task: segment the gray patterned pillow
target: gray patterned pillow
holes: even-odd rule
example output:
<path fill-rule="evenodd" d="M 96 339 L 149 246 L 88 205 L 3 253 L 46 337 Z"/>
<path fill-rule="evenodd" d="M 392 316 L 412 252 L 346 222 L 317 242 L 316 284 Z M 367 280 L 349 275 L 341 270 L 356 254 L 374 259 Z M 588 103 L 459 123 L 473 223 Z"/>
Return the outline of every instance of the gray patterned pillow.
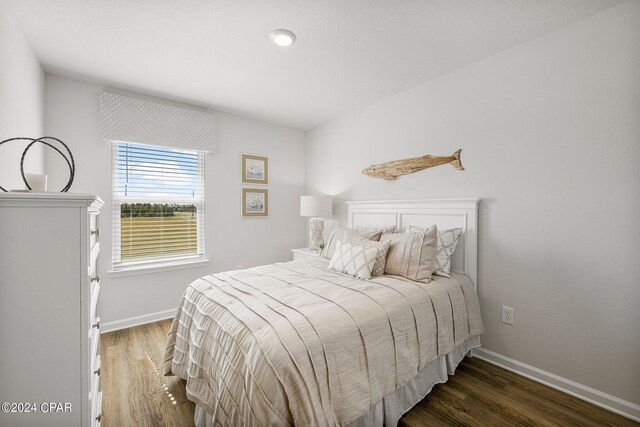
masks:
<path fill-rule="evenodd" d="M 345 273 L 363 279 L 371 279 L 371 271 L 376 260 L 378 249 L 373 247 L 367 248 L 360 244 L 344 243 L 337 240 L 335 250 L 329 264 L 329 268 L 339 272 Z"/>
<path fill-rule="evenodd" d="M 450 272 L 451 268 L 451 259 L 463 230 L 462 228 L 452 228 L 454 229 L 438 230 L 437 243 L 436 269 L 433 274 L 449 278 L 451 278 Z M 416 232 L 424 230 L 423 228 L 412 226 L 407 226 L 404 232 Z"/>
<path fill-rule="evenodd" d="M 386 258 L 390 245 L 391 241 L 380 242 L 369 240 L 364 238 L 359 234 L 356 233 L 351 230 L 347 230 L 344 234 L 344 243 L 359 244 L 367 248 L 376 248 L 378 252 L 375 263 L 370 274 L 373 276 L 378 276 L 383 275 L 386 263 Z"/>

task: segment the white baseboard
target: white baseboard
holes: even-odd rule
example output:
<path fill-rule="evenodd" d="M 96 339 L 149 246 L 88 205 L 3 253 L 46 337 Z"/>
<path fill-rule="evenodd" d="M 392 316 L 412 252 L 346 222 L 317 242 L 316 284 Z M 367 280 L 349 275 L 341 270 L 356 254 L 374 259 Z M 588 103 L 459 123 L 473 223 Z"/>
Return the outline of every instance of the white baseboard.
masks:
<path fill-rule="evenodd" d="M 494 352 L 481 347 L 474 349 L 474 357 L 485 361 L 520 375 L 583 400 L 636 421 L 640 423 L 640 405 L 635 404 L 568 379 L 559 376 Z"/>
<path fill-rule="evenodd" d="M 174 317 L 176 310 L 175 308 L 167 310 L 123 319 L 104 323 L 101 326 L 101 333 L 105 333 L 132 327 L 170 318 Z"/>

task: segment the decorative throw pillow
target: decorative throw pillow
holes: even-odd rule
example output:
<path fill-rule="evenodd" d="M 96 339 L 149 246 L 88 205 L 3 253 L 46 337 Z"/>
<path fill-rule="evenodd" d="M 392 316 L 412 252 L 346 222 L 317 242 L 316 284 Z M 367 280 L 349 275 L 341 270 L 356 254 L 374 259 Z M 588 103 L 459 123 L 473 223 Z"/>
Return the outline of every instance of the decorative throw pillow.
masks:
<path fill-rule="evenodd" d="M 379 242 L 366 239 L 351 230 L 346 230 L 344 234 L 344 243 L 358 244 L 363 246 L 366 248 L 376 248 L 378 251 L 374 265 L 371 272 L 371 276 L 379 276 L 384 274 L 385 265 L 386 263 L 386 258 L 391 241 Z"/>
<path fill-rule="evenodd" d="M 396 229 L 396 225 L 391 225 L 387 226 L 356 226 L 355 229 L 359 231 L 378 231 L 382 230 L 382 233 L 394 233 Z"/>
<path fill-rule="evenodd" d="M 451 278 L 450 272 L 451 268 L 451 259 L 463 230 L 462 228 L 452 228 L 454 229 L 441 230 L 443 231 L 438 230 L 438 237 L 436 263 L 436 269 L 433 274 L 449 278 Z M 424 230 L 423 228 L 412 226 L 407 226 L 405 229 L 406 232 L 412 232 Z"/>
<path fill-rule="evenodd" d="M 437 227 L 434 225 L 423 231 L 410 233 L 386 234 L 381 237 L 382 242 L 390 241 L 390 246 L 387 257 L 385 269 L 386 274 L 398 275 L 416 281 L 429 282 L 432 274 L 436 267 Z"/>
<path fill-rule="evenodd" d="M 329 264 L 329 268 L 339 272 L 345 273 L 363 279 L 371 279 L 371 272 L 376 260 L 378 252 L 378 248 L 368 248 L 360 244 L 344 243 L 339 240 L 336 243 L 336 248 Z"/>
<path fill-rule="evenodd" d="M 348 228 L 343 226 L 339 224 L 336 224 L 328 240 L 325 244 L 321 253 L 321 257 L 332 259 L 336 246 L 336 242 L 344 240 L 344 233 Z M 382 228 L 374 230 L 361 230 L 349 229 L 357 233 L 361 236 L 366 239 L 377 241 L 379 240 L 383 230 Z"/>

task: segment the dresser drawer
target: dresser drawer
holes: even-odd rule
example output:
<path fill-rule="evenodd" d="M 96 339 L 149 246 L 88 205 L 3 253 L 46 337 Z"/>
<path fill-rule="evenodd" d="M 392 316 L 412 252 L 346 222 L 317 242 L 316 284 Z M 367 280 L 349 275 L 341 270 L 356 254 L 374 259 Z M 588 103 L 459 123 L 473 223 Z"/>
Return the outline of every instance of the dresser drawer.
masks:
<path fill-rule="evenodd" d="M 97 427 L 101 426 L 102 412 L 102 391 L 99 391 L 95 399 L 95 403 L 92 399 L 92 426 Z"/>
<path fill-rule="evenodd" d="M 101 422 L 102 402 L 102 393 L 100 390 L 100 374 L 93 374 L 92 379 L 92 386 L 89 398 L 91 410 L 91 422 L 93 426 L 97 425 Z"/>
<path fill-rule="evenodd" d="M 89 273 L 88 277 L 89 285 L 89 327 L 94 325 L 98 310 L 98 299 L 100 295 L 100 275 L 98 274 L 99 270 L 99 263 L 97 259 L 93 263 L 89 268 Z"/>
<path fill-rule="evenodd" d="M 98 243 L 93 246 L 93 247 L 89 253 L 89 259 L 88 270 L 87 270 L 92 277 L 96 277 L 99 270 L 98 266 L 99 262 L 100 244 Z"/>
<path fill-rule="evenodd" d="M 100 318 L 96 317 L 94 325 L 98 325 L 90 328 L 89 334 L 89 360 L 93 362 L 95 357 L 99 355 L 100 347 L 100 330 L 99 326 Z"/>
<path fill-rule="evenodd" d="M 98 304 L 100 289 L 100 283 L 99 281 L 96 283 L 92 283 L 90 295 L 89 321 L 90 328 L 91 327 L 96 324 L 98 317 L 97 304 Z"/>
<path fill-rule="evenodd" d="M 91 369 L 92 375 L 95 374 L 101 375 L 101 355 L 97 354 L 93 356 L 93 359 L 91 365 Z"/>
<path fill-rule="evenodd" d="M 100 241 L 100 235 L 99 212 L 89 212 L 89 236 L 90 240 L 89 245 L 90 250 L 94 248 L 95 244 Z"/>
<path fill-rule="evenodd" d="M 96 405 L 94 404 L 97 403 L 97 399 L 99 395 L 100 389 L 100 376 L 101 375 L 93 373 L 92 376 L 91 386 L 90 397 L 92 403 L 92 407 L 95 409 Z"/>

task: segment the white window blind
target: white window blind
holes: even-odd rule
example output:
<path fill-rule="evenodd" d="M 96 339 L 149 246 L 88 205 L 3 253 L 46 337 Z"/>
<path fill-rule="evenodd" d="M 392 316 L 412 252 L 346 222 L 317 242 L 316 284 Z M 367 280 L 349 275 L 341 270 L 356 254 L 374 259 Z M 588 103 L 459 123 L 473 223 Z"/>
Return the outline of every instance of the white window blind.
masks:
<path fill-rule="evenodd" d="M 113 269 L 150 264 L 159 264 L 204 257 L 204 152 L 126 142 L 113 142 Z"/>

